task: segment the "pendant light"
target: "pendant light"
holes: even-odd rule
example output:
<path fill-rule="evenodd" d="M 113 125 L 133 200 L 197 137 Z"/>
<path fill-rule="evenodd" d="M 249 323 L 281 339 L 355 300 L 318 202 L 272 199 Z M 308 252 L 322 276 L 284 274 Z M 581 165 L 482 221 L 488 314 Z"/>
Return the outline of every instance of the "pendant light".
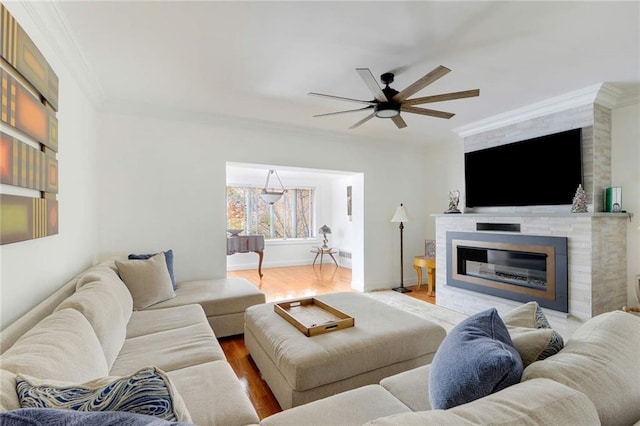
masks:
<path fill-rule="evenodd" d="M 266 202 L 270 204 L 273 204 L 279 200 L 287 190 L 284 187 L 278 175 L 276 170 L 269 170 L 265 184 L 261 194 L 261 198 Z M 269 181 L 272 174 L 276 174 L 275 175 L 280 185 L 281 189 L 277 190 L 273 188 L 269 188 Z"/>

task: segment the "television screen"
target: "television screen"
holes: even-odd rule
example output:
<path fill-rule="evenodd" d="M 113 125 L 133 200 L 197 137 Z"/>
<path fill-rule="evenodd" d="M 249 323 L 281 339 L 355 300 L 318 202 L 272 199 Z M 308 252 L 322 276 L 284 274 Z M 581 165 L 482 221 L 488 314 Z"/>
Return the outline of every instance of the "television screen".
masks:
<path fill-rule="evenodd" d="M 578 185 L 583 183 L 581 145 L 581 128 L 471 152 L 465 153 L 465 173 L 466 207 L 532 206 L 539 205 L 558 205 L 571 204 Z"/>

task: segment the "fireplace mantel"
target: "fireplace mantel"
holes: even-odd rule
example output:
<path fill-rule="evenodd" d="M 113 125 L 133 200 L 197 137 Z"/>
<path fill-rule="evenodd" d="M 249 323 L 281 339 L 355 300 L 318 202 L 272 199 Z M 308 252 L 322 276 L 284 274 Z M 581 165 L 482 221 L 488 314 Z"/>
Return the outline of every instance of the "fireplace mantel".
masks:
<path fill-rule="evenodd" d="M 603 217 L 629 219 L 633 217 L 633 213 L 624 213 L 592 212 L 582 213 L 560 212 L 520 212 L 516 211 L 512 212 L 507 212 L 502 211 L 498 212 L 473 212 L 458 214 L 432 214 L 431 217 L 445 217 L 455 219 L 455 218 L 472 217 L 538 217 L 542 218 L 547 217 Z"/>

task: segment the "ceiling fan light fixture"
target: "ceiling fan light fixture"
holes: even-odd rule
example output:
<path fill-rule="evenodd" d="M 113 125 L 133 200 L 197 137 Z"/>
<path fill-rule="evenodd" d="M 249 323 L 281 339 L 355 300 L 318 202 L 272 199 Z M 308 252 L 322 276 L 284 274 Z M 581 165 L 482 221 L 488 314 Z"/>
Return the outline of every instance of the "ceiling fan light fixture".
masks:
<path fill-rule="evenodd" d="M 375 116 L 379 118 L 392 118 L 400 115 L 400 105 L 396 103 L 390 102 L 381 102 L 375 106 L 374 111 Z"/>

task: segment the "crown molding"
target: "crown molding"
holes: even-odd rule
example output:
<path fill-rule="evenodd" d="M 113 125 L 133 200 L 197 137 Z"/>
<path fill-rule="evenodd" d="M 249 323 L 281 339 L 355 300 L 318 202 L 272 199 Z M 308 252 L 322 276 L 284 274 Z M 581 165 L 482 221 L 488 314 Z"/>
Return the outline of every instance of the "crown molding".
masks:
<path fill-rule="evenodd" d="M 19 2 L 49 43 L 51 49 L 54 53 L 67 68 L 76 82 L 92 103 L 97 107 L 105 98 L 105 91 L 96 74 L 84 55 L 77 40 L 58 5 L 52 0 L 34 2 L 27 0 L 23 0 Z"/>
<path fill-rule="evenodd" d="M 640 90 L 626 92 L 609 83 L 599 83 L 591 86 L 533 104 L 505 113 L 497 115 L 453 129 L 460 137 L 464 138 L 468 136 L 503 127 L 580 106 L 591 104 L 598 104 L 610 109 L 613 109 L 640 103 Z"/>
<path fill-rule="evenodd" d="M 529 120 L 535 118 L 562 111 L 578 106 L 594 103 L 598 93 L 602 86 L 602 82 L 588 87 L 526 106 L 515 110 L 500 114 L 463 126 L 453 129 L 459 136 L 464 138 L 476 134 Z"/>

